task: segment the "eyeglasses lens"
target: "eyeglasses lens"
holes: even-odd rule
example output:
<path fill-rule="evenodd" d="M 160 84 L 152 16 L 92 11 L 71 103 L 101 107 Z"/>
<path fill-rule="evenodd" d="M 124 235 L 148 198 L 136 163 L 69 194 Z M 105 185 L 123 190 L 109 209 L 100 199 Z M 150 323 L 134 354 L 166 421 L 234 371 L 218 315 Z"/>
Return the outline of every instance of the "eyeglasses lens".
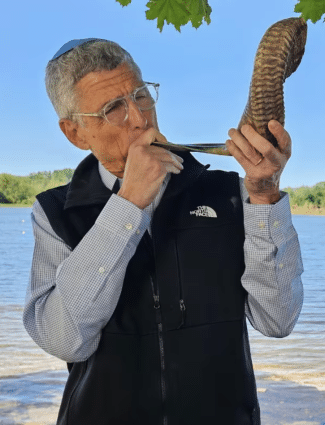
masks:
<path fill-rule="evenodd" d="M 147 85 L 135 92 L 134 96 L 136 105 L 138 106 L 140 110 L 149 110 L 154 106 L 158 99 L 158 94 L 154 86 L 150 85 Z M 118 125 L 122 124 L 125 118 L 126 114 L 126 103 L 122 100 L 117 100 L 117 101 L 108 105 L 105 111 L 106 118 L 110 124 L 114 125 Z"/>

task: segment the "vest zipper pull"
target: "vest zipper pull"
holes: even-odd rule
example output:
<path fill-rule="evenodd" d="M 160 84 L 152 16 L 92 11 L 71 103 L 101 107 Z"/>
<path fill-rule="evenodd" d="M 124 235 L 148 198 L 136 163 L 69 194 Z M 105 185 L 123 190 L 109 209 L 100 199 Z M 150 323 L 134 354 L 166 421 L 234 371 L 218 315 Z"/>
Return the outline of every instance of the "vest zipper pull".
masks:
<path fill-rule="evenodd" d="M 159 300 L 159 296 L 155 295 L 153 296 L 154 298 L 154 308 L 156 309 L 160 308 Z"/>
<path fill-rule="evenodd" d="M 184 317 L 185 313 L 184 312 L 186 309 L 183 299 L 181 299 L 180 302 L 180 308 L 182 315 L 182 321 L 178 328 L 176 329 L 179 329 L 182 325 L 183 327 L 184 321 Z"/>
<path fill-rule="evenodd" d="M 155 295 L 153 295 L 154 299 L 154 307 L 156 310 L 156 322 L 157 324 L 161 324 L 162 322 L 161 310 L 160 309 L 159 296 Z"/>

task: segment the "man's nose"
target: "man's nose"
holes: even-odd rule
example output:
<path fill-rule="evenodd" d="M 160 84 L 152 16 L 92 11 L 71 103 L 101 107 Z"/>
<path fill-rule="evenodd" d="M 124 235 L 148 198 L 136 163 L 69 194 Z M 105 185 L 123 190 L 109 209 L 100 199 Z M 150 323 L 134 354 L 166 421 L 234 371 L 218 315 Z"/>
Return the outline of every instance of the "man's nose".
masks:
<path fill-rule="evenodd" d="M 144 115 L 143 112 L 133 100 L 129 99 L 128 104 L 128 119 L 131 125 L 138 127 L 145 128 L 147 124 L 147 120 Z"/>

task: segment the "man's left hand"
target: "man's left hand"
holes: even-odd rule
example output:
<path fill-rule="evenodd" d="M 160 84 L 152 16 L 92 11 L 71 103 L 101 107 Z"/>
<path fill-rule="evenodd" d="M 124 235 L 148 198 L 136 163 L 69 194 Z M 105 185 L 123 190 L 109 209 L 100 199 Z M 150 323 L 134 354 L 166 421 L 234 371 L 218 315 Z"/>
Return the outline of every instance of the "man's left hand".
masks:
<path fill-rule="evenodd" d="M 242 134 L 232 127 L 227 134 L 232 138 L 226 142 L 227 148 L 231 154 L 242 166 L 246 172 L 244 183 L 249 194 L 251 203 L 271 203 L 280 199 L 280 194 L 279 187 L 281 174 L 287 162 L 291 155 L 291 138 L 289 134 L 278 121 L 272 120 L 268 123 L 269 130 L 275 137 L 279 146 L 276 148 L 266 139 L 260 135 L 249 125 L 245 125 L 240 129 Z M 275 123 L 274 129 L 270 124 Z"/>

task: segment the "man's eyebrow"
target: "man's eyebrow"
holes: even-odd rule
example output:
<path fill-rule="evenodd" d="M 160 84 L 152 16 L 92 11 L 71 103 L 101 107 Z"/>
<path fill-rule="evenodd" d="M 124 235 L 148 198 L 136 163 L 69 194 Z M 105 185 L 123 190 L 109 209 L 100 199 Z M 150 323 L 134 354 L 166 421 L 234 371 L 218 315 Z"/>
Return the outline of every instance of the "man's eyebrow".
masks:
<path fill-rule="evenodd" d="M 123 97 L 124 96 L 117 96 L 116 98 L 109 100 L 103 103 L 98 109 L 99 110 L 100 110 L 109 103 L 113 102 Z M 133 89 L 131 93 L 133 93 L 136 89 L 144 86 L 146 84 L 143 82 L 141 83 Z"/>

